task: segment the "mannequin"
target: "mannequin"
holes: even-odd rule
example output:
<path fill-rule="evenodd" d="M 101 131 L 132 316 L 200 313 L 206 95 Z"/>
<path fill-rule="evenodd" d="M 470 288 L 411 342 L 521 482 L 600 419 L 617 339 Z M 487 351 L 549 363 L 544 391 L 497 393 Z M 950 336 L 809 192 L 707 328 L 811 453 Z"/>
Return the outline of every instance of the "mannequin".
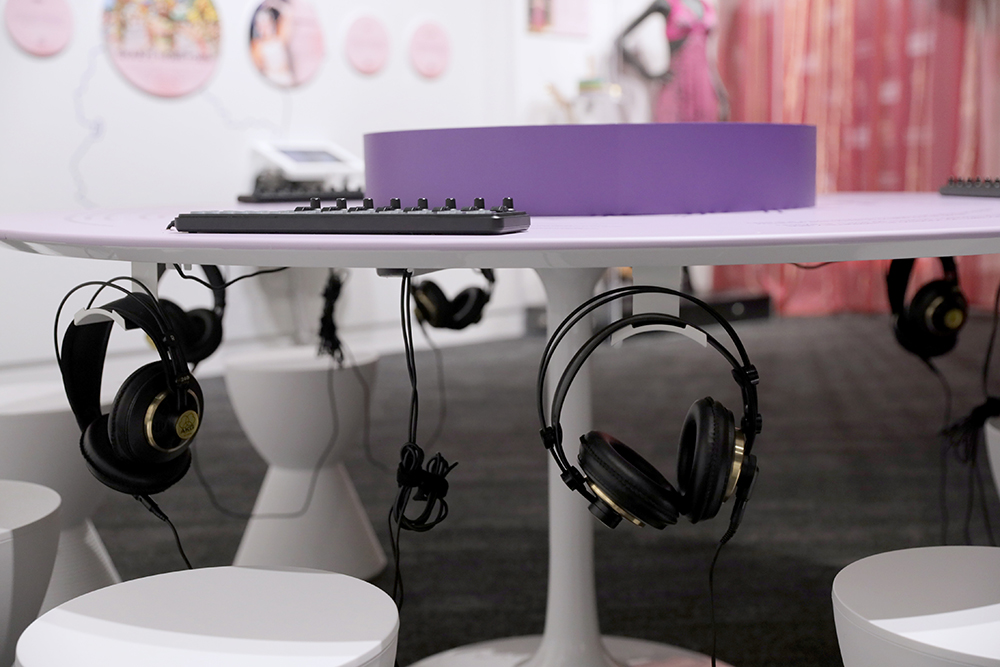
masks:
<path fill-rule="evenodd" d="M 643 79 L 658 86 L 659 90 L 653 95 L 653 119 L 658 122 L 695 122 L 727 120 L 729 115 L 728 96 L 719 75 L 717 65 L 717 28 L 718 20 L 714 0 L 654 0 L 650 6 L 624 29 L 614 43 L 623 65 L 630 67 Z M 637 55 L 624 46 L 624 39 L 652 14 L 662 14 L 666 21 L 666 37 L 669 47 L 670 62 L 667 71 L 658 74 L 649 72 Z"/>

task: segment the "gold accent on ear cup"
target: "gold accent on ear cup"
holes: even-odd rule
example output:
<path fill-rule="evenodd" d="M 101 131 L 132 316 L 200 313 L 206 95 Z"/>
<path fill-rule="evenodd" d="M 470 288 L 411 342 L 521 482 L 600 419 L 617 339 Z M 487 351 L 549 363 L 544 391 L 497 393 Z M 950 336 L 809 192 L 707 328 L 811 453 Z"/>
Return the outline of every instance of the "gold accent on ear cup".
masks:
<path fill-rule="evenodd" d="M 191 439 L 197 431 L 199 426 L 199 417 L 197 412 L 193 410 L 187 410 L 179 417 L 175 423 L 175 430 L 178 436 L 185 441 Z"/>
<path fill-rule="evenodd" d="M 176 446 L 169 448 L 164 448 L 157 443 L 153 430 L 153 421 L 157 410 L 168 395 L 167 391 L 160 392 L 148 407 L 144 419 L 144 429 L 147 441 L 154 449 L 166 453 L 172 453 L 186 446 L 189 440 L 194 437 L 200 425 L 199 413 L 201 406 L 196 393 L 189 389 L 187 393 L 192 397 L 198 410 L 187 410 L 178 417 L 175 423 L 175 431 L 181 440 Z"/>
<path fill-rule="evenodd" d="M 941 317 L 941 325 L 945 327 L 948 331 L 956 331 L 961 328 L 965 320 L 965 314 L 961 308 L 953 307 L 946 311 Z M 935 331 L 934 316 L 944 302 L 944 296 L 936 296 L 928 305 L 925 311 L 924 317 L 928 330 Z"/>
<path fill-rule="evenodd" d="M 634 524 L 641 527 L 645 526 L 645 523 L 640 520 L 630 513 L 619 506 L 598 487 L 590 481 L 586 482 L 590 488 L 597 496 L 611 507 L 617 513 Z"/>
<path fill-rule="evenodd" d="M 965 316 L 962 310 L 958 308 L 953 308 L 944 315 L 943 322 L 946 327 L 951 330 L 956 330 L 960 328 L 964 322 Z"/>
<path fill-rule="evenodd" d="M 734 446 L 734 454 L 732 466 L 729 475 L 723 501 L 724 502 L 732 496 L 736 489 L 744 458 L 745 444 L 745 437 L 739 428 L 735 429 Z"/>

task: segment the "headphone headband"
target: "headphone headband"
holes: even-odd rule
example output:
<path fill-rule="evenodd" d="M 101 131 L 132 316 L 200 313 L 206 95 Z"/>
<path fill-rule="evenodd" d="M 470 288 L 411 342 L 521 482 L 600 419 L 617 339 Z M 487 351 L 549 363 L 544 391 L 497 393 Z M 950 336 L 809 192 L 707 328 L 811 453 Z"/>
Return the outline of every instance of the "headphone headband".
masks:
<path fill-rule="evenodd" d="M 212 311 L 221 318 L 224 314 L 226 303 L 226 293 L 225 280 L 219 268 L 214 265 L 201 265 L 202 269 L 206 276 L 207 282 L 211 285 L 211 289 L 213 296 L 213 306 Z"/>
<path fill-rule="evenodd" d="M 101 416 L 100 399 L 103 371 L 108 343 L 114 323 L 110 319 L 81 325 L 70 323 L 64 334 L 59 364 L 70 406 L 79 424 L 83 430 Z M 127 328 L 139 328 L 147 334 L 159 355 L 167 378 L 171 385 L 180 387 L 190 379 L 185 357 L 177 339 L 152 298 L 143 293 L 131 293 L 100 308 L 120 315 Z"/>
<path fill-rule="evenodd" d="M 562 407 L 573 380 L 586 361 L 601 343 L 618 331 L 627 327 L 639 328 L 647 326 L 664 325 L 682 329 L 688 327 L 698 330 L 705 336 L 707 343 L 719 352 L 733 367 L 733 376 L 741 390 L 744 414 L 740 424 L 745 440 L 745 454 L 750 454 L 756 434 L 760 431 L 760 421 L 757 409 L 756 372 L 753 366 L 743 367 L 735 357 L 713 337 L 703 329 L 671 315 L 659 313 L 642 313 L 617 320 L 593 335 L 574 355 L 562 373 L 553 394 L 549 427 L 555 440 L 554 444 L 561 455 L 556 460 L 566 461 L 566 468 L 570 467 L 564 453 L 560 451 L 562 443 L 562 432 L 560 421 Z M 543 399 L 539 391 L 540 411 Z"/>
<path fill-rule="evenodd" d="M 760 417 L 757 403 L 756 386 L 758 376 L 755 367 L 751 364 L 745 348 L 732 325 L 708 304 L 695 297 L 673 289 L 649 285 L 634 285 L 614 289 L 591 298 L 576 308 L 557 326 L 543 350 L 537 382 L 539 419 L 544 428 L 553 428 L 552 434 L 561 445 L 561 431 L 557 420 L 559 412 L 553 410 L 552 424 L 546 421 L 543 398 L 545 378 L 554 351 L 570 329 L 586 316 L 601 306 L 624 297 L 650 293 L 664 294 L 682 298 L 694 304 L 708 314 L 722 326 L 733 343 L 739 356 L 739 361 L 712 336 L 699 327 L 688 323 L 675 316 L 660 313 L 638 314 L 618 321 L 594 335 L 573 358 L 564 371 L 553 398 L 554 409 L 562 381 L 584 350 L 593 343 L 592 347 L 580 361 L 572 376 L 576 375 L 586 358 L 604 339 L 626 326 L 648 326 L 657 324 L 682 327 L 691 327 L 701 332 L 715 349 L 721 353 L 733 366 L 733 375 L 743 392 L 744 406 L 743 426 L 749 452 L 756 435 L 760 430 Z M 657 320 L 640 321 L 645 315 L 657 315 Z M 563 392 L 563 398 L 568 389 L 568 383 Z"/>
<path fill-rule="evenodd" d="M 726 542 L 737 530 L 757 472 L 756 458 L 750 451 L 761 426 L 757 393 L 758 374 L 734 328 L 709 305 L 696 298 L 675 290 L 653 286 L 629 286 L 603 293 L 582 303 L 555 328 L 542 354 L 537 387 L 538 408 L 543 443 L 558 466 L 562 482 L 591 502 L 589 510 L 611 529 L 624 518 L 636 524 L 660 528 L 675 523 L 680 514 L 695 522 L 714 517 L 727 499 L 736 497 Z M 673 329 L 706 347 L 710 345 L 730 363 L 733 378 L 742 389 L 743 417 L 737 424 L 732 412 L 708 396 L 695 402 L 688 412 L 682 429 L 677 463 L 679 488 L 670 484 L 662 474 L 635 451 L 606 433 L 593 430 L 581 437 L 578 468 L 571 464 L 562 445 L 561 411 L 574 378 L 601 343 L 625 328 L 655 327 Z M 572 327 L 597 308 L 617 299 L 641 293 L 666 294 L 689 300 L 721 324 L 737 350 L 735 354 L 704 329 L 677 316 L 658 312 L 639 313 L 615 320 L 591 336 L 572 354 L 551 395 L 550 421 L 546 421 L 544 399 L 546 374 L 557 347 Z"/>
<path fill-rule="evenodd" d="M 709 333 L 697 325 L 688 323 L 678 317 L 664 313 L 641 313 L 622 318 L 606 326 L 592 336 L 573 356 L 560 378 L 552 398 L 551 419 L 553 424 L 559 423 L 559 419 L 569 386 L 592 353 L 606 340 L 622 329 L 629 327 L 636 329 L 649 326 L 666 326 L 680 329 L 691 328 L 701 332 L 705 337 L 706 342 L 718 351 L 732 366 L 734 371 L 740 371 L 742 368 L 736 358 Z M 746 389 L 744 388 L 743 404 L 747 405 Z M 737 380 L 742 388 L 745 384 Z"/>

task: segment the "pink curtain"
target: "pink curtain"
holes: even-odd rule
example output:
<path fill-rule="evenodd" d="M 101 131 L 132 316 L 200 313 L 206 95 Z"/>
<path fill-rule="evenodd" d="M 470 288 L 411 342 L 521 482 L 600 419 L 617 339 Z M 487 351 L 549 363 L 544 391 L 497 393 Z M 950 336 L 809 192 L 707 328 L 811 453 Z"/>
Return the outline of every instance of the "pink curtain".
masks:
<path fill-rule="evenodd" d="M 817 126 L 817 191 L 897 190 L 935 190 L 951 176 L 1000 178 L 1000 2 L 989 0 L 731 0 L 721 13 L 720 70 L 730 95 L 733 121 L 806 123 Z M 777 312 L 788 315 L 808 315 L 841 312 L 879 312 L 889 310 L 883 281 L 888 262 L 843 262 L 810 272 L 790 265 L 716 267 L 715 290 L 764 289 L 772 296 Z M 959 258 L 959 272 L 963 290 L 974 304 L 990 308 L 1000 275 L 1000 259 L 992 256 Z M 941 272 L 938 261 L 919 262 L 910 283 L 921 283 Z"/>

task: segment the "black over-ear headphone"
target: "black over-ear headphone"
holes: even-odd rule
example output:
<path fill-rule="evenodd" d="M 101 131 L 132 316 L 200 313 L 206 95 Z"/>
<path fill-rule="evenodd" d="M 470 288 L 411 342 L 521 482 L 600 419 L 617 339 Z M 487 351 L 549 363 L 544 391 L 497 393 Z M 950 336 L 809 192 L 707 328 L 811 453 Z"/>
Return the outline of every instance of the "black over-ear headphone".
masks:
<path fill-rule="evenodd" d="M 693 523 L 714 517 L 728 498 L 736 494 L 729 538 L 739 525 L 757 473 L 756 457 L 750 453 L 761 426 L 756 387 L 760 379 L 733 327 L 706 303 L 683 293 L 655 286 L 633 286 L 615 289 L 588 300 L 569 315 L 553 333 L 543 352 L 538 379 L 538 408 L 543 442 L 562 472 L 561 480 L 590 501 L 589 510 L 609 527 L 614 528 L 623 517 L 640 526 L 646 524 L 659 529 L 675 523 L 682 514 Z M 732 373 L 742 392 L 743 416 L 737 426 L 732 412 L 708 396 L 693 403 L 684 420 L 677 463 L 679 488 L 674 488 L 659 471 L 628 446 L 604 432 L 592 431 L 582 436 L 578 459 L 580 470 L 570 465 L 563 448 L 560 412 L 573 379 L 596 348 L 611 335 L 627 327 L 639 328 L 654 325 L 671 327 L 716 349 L 732 365 Z M 556 347 L 571 327 L 594 310 L 614 300 L 643 293 L 659 293 L 681 297 L 699 306 L 721 324 L 737 349 L 739 359 L 704 330 L 677 317 L 661 313 L 641 313 L 618 319 L 594 334 L 571 358 L 555 389 L 547 422 L 543 401 L 545 375 Z"/>
<path fill-rule="evenodd" d="M 427 322 L 432 326 L 438 328 L 461 329 L 480 321 L 485 307 L 490 299 L 495 281 L 494 272 L 490 269 L 480 269 L 481 272 L 488 282 L 488 286 L 486 290 L 476 287 L 470 287 L 460 292 L 453 300 L 449 300 L 439 286 L 430 280 L 424 280 L 412 288 L 418 320 Z"/>
<path fill-rule="evenodd" d="M 222 341 L 223 335 L 222 325 L 226 302 L 225 281 L 217 266 L 203 264 L 202 268 L 213 295 L 213 305 L 212 309 L 198 308 L 186 311 L 174 302 L 164 299 L 158 301 L 171 326 L 178 336 L 188 363 L 197 364 L 207 358 L 217 350 Z M 165 267 L 161 264 L 158 275 L 162 276 Z"/>
<path fill-rule="evenodd" d="M 108 414 L 101 414 L 100 394 L 104 362 L 113 322 L 106 319 L 84 324 L 70 324 L 64 335 L 59 362 L 65 389 L 73 413 L 82 431 L 81 450 L 88 467 L 97 479 L 114 490 L 139 497 L 162 492 L 182 478 L 191 463 L 190 444 L 200 425 L 204 402 L 201 388 L 189 371 L 182 347 L 155 299 L 145 294 L 132 294 L 100 308 L 120 317 L 127 329 L 141 328 L 153 342 L 161 360 L 140 367 L 127 378 L 118 391 Z"/>
<path fill-rule="evenodd" d="M 895 336 L 902 347 L 924 360 L 945 354 L 956 346 L 959 331 L 967 319 L 968 301 L 959 288 L 956 262 L 953 257 L 940 257 L 940 261 L 944 270 L 944 278 L 927 283 L 918 290 L 909 304 L 905 304 L 905 294 L 915 259 L 898 259 L 891 262 L 887 277 L 888 298 L 893 315 Z"/>

